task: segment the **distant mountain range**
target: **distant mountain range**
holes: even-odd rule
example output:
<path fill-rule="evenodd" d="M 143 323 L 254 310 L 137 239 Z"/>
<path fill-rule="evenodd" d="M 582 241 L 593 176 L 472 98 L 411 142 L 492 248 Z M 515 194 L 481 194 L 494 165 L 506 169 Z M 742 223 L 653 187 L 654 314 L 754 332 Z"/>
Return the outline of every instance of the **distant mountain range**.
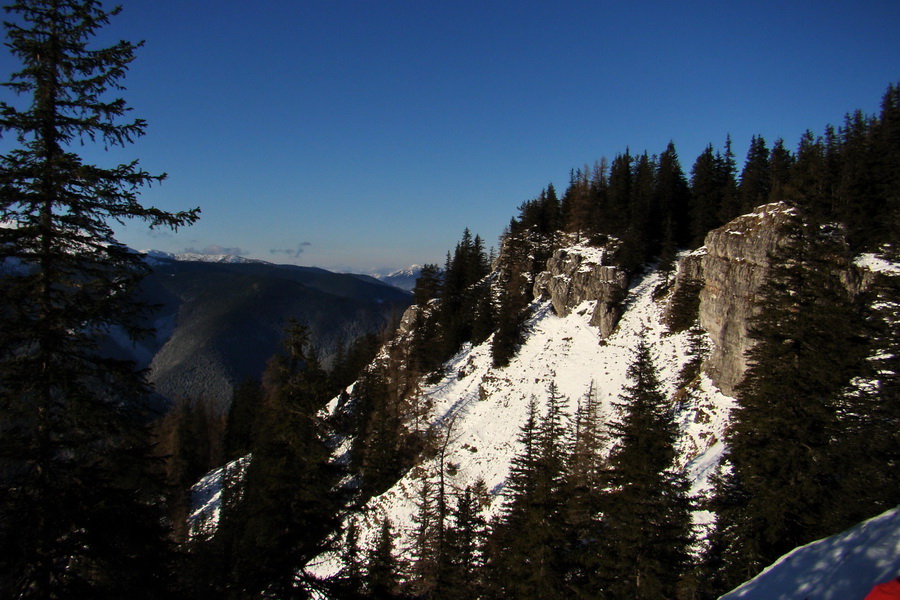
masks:
<path fill-rule="evenodd" d="M 421 274 L 422 266 L 416 264 L 406 268 L 394 271 L 385 274 L 377 273 L 371 275 L 380 281 L 407 291 L 413 291 L 416 281 Z"/>
<path fill-rule="evenodd" d="M 146 255 L 151 262 L 160 261 L 176 261 L 218 263 L 251 263 L 274 264 L 264 260 L 251 259 L 231 254 L 185 253 L 172 253 L 156 250 L 145 250 L 141 252 Z M 414 264 L 406 268 L 390 271 L 378 271 L 367 274 L 348 273 L 359 277 L 371 278 L 407 291 L 413 291 L 417 278 L 421 275 L 422 265 Z"/>
<path fill-rule="evenodd" d="M 141 284 L 144 301 L 160 306 L 152 321 L 157 335 L 136 345 L 118 339 L 119 350 L 134 358 L 141 367 L 149 367 L 149 377 L 158 393 L 170 400 L 204 397 L 225 408 L 237 383 L 260 376 L 269 358 L 278 350 L 288 318 L 293 318 L 309 328 L 311 339 L 323 362 L 328 364 L 339 344 L 348 344 L 363 334 L 380 331 L 399 318 L 412 299 L 409 293 L 369 276 L 335 273 L 318 268 L 281 265 L 226 255 L 172 255 L 155 252 L 147 254 L 154 271 Z"/>

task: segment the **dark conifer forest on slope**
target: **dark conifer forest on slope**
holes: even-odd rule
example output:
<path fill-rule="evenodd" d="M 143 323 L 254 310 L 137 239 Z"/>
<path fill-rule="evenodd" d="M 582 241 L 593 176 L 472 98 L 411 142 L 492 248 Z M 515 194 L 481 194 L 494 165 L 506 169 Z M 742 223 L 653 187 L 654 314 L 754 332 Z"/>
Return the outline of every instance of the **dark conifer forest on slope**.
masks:
<path fill-rule="evenodd" d="M 551 185 L 521 205 L 503 235 L 498 255 L 467 229 L 442 266 L 426 265 L 414 291 L 416 310 L 404 356 L 391 356 L 385 336 L 366 335 L 341 348 L 330 370 L 323 367 L 303 325 L 288 322 L 282 348 L 269 362 L 262 379 L 237 387 L 225 416 L 188 397 L 159 419 L 144 410 L 151 391 L 142 372 L 99 351 L 103 339 L 115 326 L 138 338 L 140 318 L 153 308 L 136 303 L 132 293 L 149 266 L 115 239 L 108 220 L 139 219 L 152 226 L 177 228 L 197 221 L 199 209 L 170 213 L 138 204 L 138 189 L 162 179 L 129 163 L 110 170 L 85 163 L 72 142 L 83 137 L 125 147 L 144 132 L 143 120 L 121 123 L 125 100 L 107 101 L 140 46 L 125 41 L 98 53 L 89 44 L 113 14 L 92 1 L 61 3 L 48 0 L 11 5 L 26 25 L 7 28 L 7 42 L 22 66 L 7 85 L 31 101 L 24 110 L 0 103 L 0 130 L 21 145 L 0 158 L 0 221 L 18 226 L 0 228 L 0 584 L 1 598 L 307 598 L 715 598 L 799 545 L 833 533 L 900 503 L 900 486 L 892 475 L 900 457 L 897 278 L 854 298 L 840 282 L 837 267 L 868 251 L 897 262 L 900 230 L 900 85 L 889 84 L 878 115 L 850 112 L 839 125 L 804 134 L 792 151 L 783 141 L 754 137 L 741 166 L 728 136 L 718 151 L 710 144 L 685 173 L 673 142 L 658 154 L 624 152 L 573 172 L 563 193 Z M 696 507 L 682 475 L 672 470 L 674 423 L 645 341 L 634 350 L 616 424 L 602 424 L 590 394 L 569 423 L 561 414 L 560 399 L 551 385 L 544 415 L 533 407 L 521 431 L 503 510 L 490 521 L 480 511 L 486 490 L 476 485 L 448 494 L 442 484 L 422 489 L 413 555 L 401 558 L 385 519 L 376 545 L 363 547 L 342 524 L 369 499 L 387 490 L 424 455 L 441 456 L 446 440 L 417 426 L 428 410 L 415 391 L 422 380 L 438 380 L 444 365 L 464 344 L 490 342 L 494 366 L 509 365 L 526 336 L 533 280 L 556 249 L 573 242 L 614 247 L 616 265 L 635 275 L 652 263 L 670 279 L 679 250 L 701 247 L 706 233 L 763 204 L 781 201 L 791 208 L 790 243 L 779 249 L 750 332 L 755 344 L 728 435 L 728 453 L 708 507 L 719 519 L 702 541 L 689 516 Z M 210 535 L 189 533 L 189 487 L 207 472 L 226 464 L 218 526 Z M 304 566 L 328 550 L 339 551 L 344 567 L 331 578 L 316 578 Z M 618 441 L 608 457 L 597 452 L 602 436 Z M 695 317 L 687 307 L 680 326 L 691 328 Z M 336 443 L 353 441 L 339 456 Z M 336 397 L 338 409 L 322 411 Z"/>

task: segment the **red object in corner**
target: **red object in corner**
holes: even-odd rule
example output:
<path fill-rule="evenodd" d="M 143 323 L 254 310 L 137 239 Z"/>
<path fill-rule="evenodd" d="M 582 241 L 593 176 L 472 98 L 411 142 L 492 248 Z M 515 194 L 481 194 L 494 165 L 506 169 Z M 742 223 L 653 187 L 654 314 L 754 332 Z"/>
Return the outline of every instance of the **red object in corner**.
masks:
<path fill-rule="evenodd" d="M 874 586 L 864 600 L 900 600 L 900 577 L 896 578 L 896 579 Z"/>

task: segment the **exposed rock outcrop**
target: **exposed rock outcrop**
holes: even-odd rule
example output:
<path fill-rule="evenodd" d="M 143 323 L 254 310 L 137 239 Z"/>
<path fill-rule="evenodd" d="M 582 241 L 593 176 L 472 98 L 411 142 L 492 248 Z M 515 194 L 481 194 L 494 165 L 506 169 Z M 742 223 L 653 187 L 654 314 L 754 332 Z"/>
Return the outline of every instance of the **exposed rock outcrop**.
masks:
<path fill-rule="evenodd" d="M 724 393 L 731 395 L 747 367 L 746 352 L 753 343 L 747 334 L 749 321 L 755 313 L 755 298 L 767 275 L 770 253 L 787 241 L 785 226 L 792 216 L 792 209 L 781 202 L 760 206 L 755 212 L 742 216 L 707 234 L 705 246 L 680 260 L 674 297 L 682 286 L 699 289 L 699 324 L 709 335 L 713 345 L 704 368 L 711 378 Z"/>
<path fill-rule="evenodd" d="M 624 270 L 612 263 L 614 253 L 618 246 L 618 241 L 604 247 L 578 246 L 557 250 L 547 262 L 547 269 L 536 276 L 534 287 L 534 297 L 549 299 L 556 313 L 564 317 L 585 301 L 596 301 L 590 325 L 598 327 L 601 337 L 606 338 L 613 332 L 622 314 L 622 301 L 627 293 L 628 277 Z"/>
<path fill-rule="evenodd" d="M 788 224 L 797 214 L 785 203 L 773 203 L 761 206 L 752 213 L 741 216 L 723 226 L 708 233 L 703 247 L 680 259 L 674 290 L 670 298 L 666 318 L 671 328 L 673 323 L 683 324 L 686 318 L 676 313 L 687 305 L 697 311 L 686 320 L 691 321 L 697 316 L 701 328 L 707 332 L 713 345 L 703 368 L 722 392 L 732 396 L 748 365 L 746 354 L 754 343 L 748 334 L 749 323 L 757 310 L 757 296 L 768 275 L 771 263 L 770 256 L 776 249 L 790 242 Z M 892 273 L 893 263 L 867 255 L 852 263 L 847 262 L 846 257 L 834 256 L 834 265 L 843 284 L 851 294 L 858 295 L 877 285 L 882 275 L 879 271 Z M 834 235 L 842 235 L 839 229 L 834 229 Z M 685 298 L 693 294 L 694 303 Z"/>

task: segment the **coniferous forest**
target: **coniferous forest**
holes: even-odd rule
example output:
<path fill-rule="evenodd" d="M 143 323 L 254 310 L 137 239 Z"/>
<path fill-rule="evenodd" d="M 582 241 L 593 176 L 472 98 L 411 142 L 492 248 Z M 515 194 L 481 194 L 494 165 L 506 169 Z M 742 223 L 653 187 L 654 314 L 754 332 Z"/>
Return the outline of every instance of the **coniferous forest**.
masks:
<path fill-rule="evenodd" d="M 427 264 L 418 280 L 405 345 L 385 344 L 394 331 L 348 341 L 326 369 L 301 324 L 286 322 L 282 349 L 271 359 L 261 379 L 238 386 L 224 415 L 200 399 L 182 398 L 163 415 L 152 413 L 146 373 L 103 351 L 103 339 L 114 331 L 138 338 L 151 307 L 135 301 L 134 291 L 151 267 L 115 239 L 110 223 L 139 219 L 152 228 L 186 227 L 199 219 L 199 208 L 172 213 L 139 204 L 139 190 L 166 178 L 143 171 L 136 161 L 109 168 L 87 163 L 79 153 L 82 143 L 127 147 L 145 132 L 146 122 L 129 117 L 127 101 L 115 97 L 141 44 L 126 42 L 96 49 L 95 38 L 117 13 L 94 1 L 20 0 L 8 7 L 19 23 L 6 25 L 7 46 L 21 67 L 4 84 L 23 101 L 19 107 L 0 102 L 0 135 L 19 144 L 0 159 L 0 280 L 0 598 L 516 598 L 712 599 L 752 577 L 786 552 L 900 504 L 900 484 L 893 475 L 900 459 L 900 342 L 897 277 L 854 297 L 840 279 L 840 269 L 864 251 L 900 261 L 900 84 L 888 84 L 877 116 L 853 111 L 818 134 L 808 131 L 795 144 L 754 136 L 742 161 L 727 134 L 718 150 L 710 143 L 686 172 L 672 142 L 658 154 L 623 152 L 571 172 L 565 191 L 549 185 L 517 208 L 495 251 L 467 228 L 443 265 Z M 494 367 L 509 365 L 526 337 L 534 281 L 556 249 L 573 242 L 615 248 L 613 261 L 631 275 L 654 265 L 670 283 L 679 251 L 700 248 L 708 231 L 774 201 L 790 208 L 788 243 L 777 249 L 749 331 L 754 343 L 726 440 L 728 448 L 709 499 L 691 498 L 688 481 L 675 467 L 677 426 L 646 339 L 634 347 L 614 421 L 604 423 L 593 391 L 580 398 L 570 419 L 555 385 L 548 386 L 542 412 L 533 401 L 521 429 L 500 511 L 485 513 L 489 490 L 476 483 L 461 490 L 448 487 L 444 457 L 454 424 L 432 429 L 423 424 L 430 408 L 417 390 L 444 375 L 445 363 L 465 345 L 489 342 Z M 382 520 L 375 544 L 362 543 L 353 518 L 367 501 L 387 490 L 426 456 L 438 459 L 440 473 L 420 480 L 413 548 L 396 548 L 391 520 Z M 220 515 L 214 531 L 191 530 L 190 486 L 208 472 L 223 465 Z M 314 577 L 304 567 L 327 551 L 338 554 L 343 568 L 331 577 Z M 671 329 L 697 331 L 696 303 L 688 297 L 669 323 Z M 705 349 L 698 333 L 681 379 L 685 385 L 697 375 Z M 693 510 L 714 512 L 715 526 L 702 532 L 692 524 Z"/>

